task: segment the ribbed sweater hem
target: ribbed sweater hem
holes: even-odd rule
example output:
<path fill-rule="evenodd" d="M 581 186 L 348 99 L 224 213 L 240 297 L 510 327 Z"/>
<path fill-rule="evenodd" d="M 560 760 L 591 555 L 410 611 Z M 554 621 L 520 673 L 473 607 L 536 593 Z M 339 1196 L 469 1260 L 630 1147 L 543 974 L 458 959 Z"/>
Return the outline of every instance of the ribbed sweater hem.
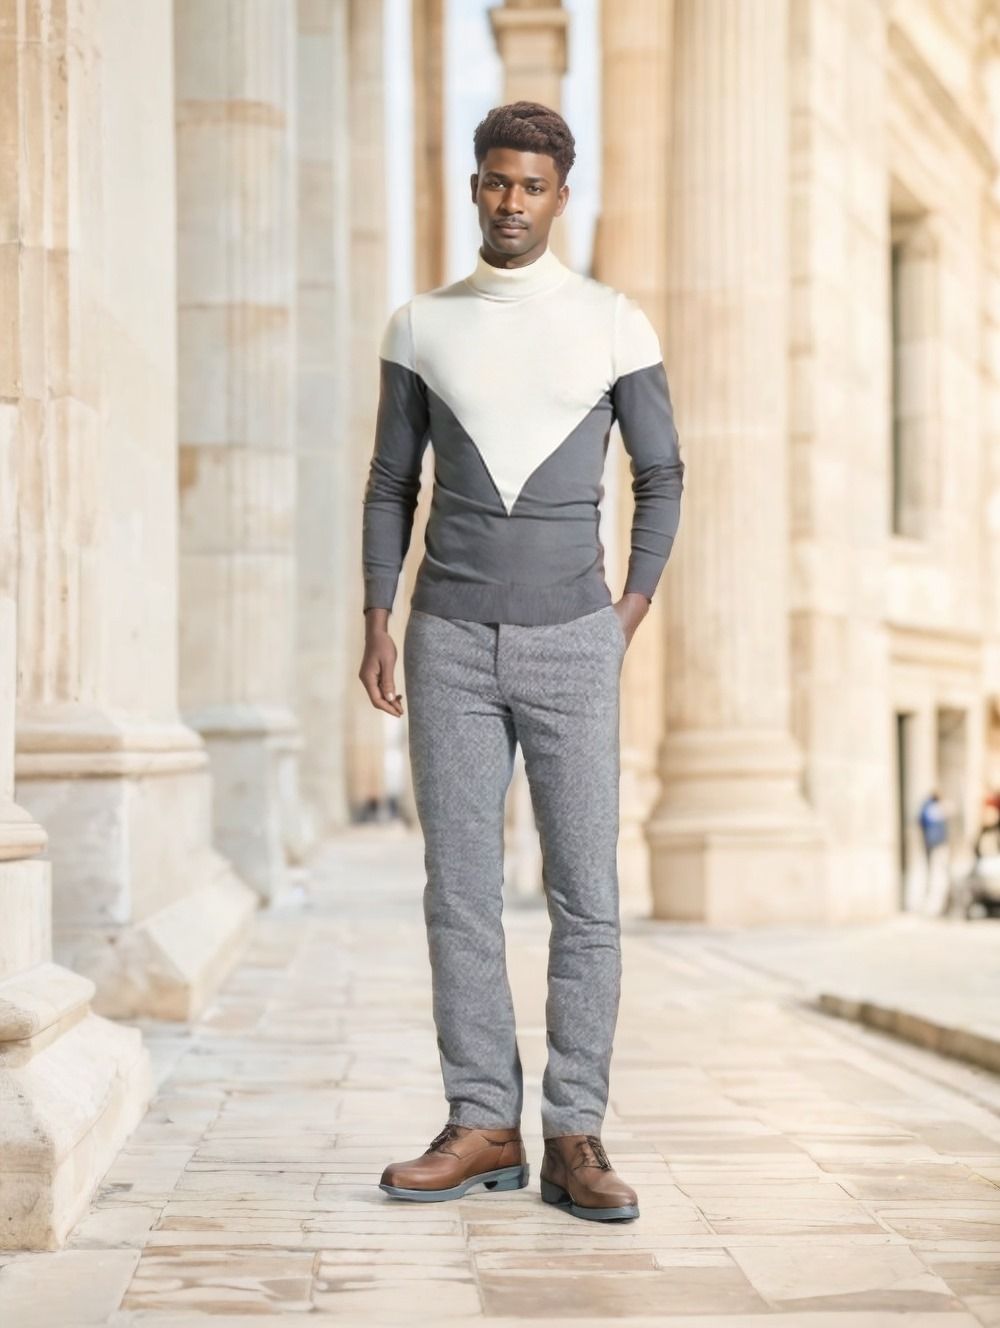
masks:
<path fill-rule="evenodd" d="M 471 621 L 540 625 L 569 621 L 612 604 L 615 600 L 602 576 L 582 578 L 576 583 L 548 588 L 535 585 L 506 584 L 493 586 L 441 577 L 430 580 L 417 575 L 411 600 L 412 609 L 434 615 Z"/>

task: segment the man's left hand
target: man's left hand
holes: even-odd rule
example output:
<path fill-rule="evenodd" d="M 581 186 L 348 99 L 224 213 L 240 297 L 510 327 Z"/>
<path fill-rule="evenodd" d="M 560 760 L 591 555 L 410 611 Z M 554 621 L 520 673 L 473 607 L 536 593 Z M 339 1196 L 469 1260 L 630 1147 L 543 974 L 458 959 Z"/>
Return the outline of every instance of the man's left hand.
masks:
<path fill-rule="evenodd" d="M 650 610 L 651 602 L 646 596 L 638 592 L 630 592 L 623 595 L 613 606 L 619 617 L 625 637 L 627 649 L 639 624 Z"/>

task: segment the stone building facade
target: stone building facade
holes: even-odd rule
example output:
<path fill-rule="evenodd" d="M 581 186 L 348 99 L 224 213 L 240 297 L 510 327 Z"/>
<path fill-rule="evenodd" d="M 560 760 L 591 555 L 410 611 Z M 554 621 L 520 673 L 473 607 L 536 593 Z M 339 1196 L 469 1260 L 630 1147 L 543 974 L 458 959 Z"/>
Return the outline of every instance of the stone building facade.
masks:
<path fill-rule="evenodd" d="M 131 1018 L 193 1019 L 239 957 L 258 909 L 288 896 L 311 846 L 385 803 L 388 729 L 361 693 L 361 501 L 374 428 L 377 342 L 388 311 L 389 209 L 401 206 L 386 180 L 386 0 L 0 0 L 0 1038 L 0 1246 L 52 1249 L 62 1242 L 151 1098 L 150 1060 Z M 602 201 L 592 272 L 640 299 L 661 334 L 687 469 L 682 527 L 664 582 L 623 666 L 622 890 L 627 908 L 725 926 L 882 918 L 912 903 L 922 871 L 912 814 L 934 784 L 954 806 L 955 865 L 966 857 L 985 789 L 1000 777 L 1000 195 L 996 185 L 1000 75 L 1000 5 L 973 0 L 614 0 L 601 13 Z M 411 199 L 419 289 L 444 280 L 442 229 L 445 0 L 411 0 L 412 133 L 421 189 Z M 505 94 L 559 102 L 573 5 L 511 1 L 482 8 L 505 68 Z M 541 888 L 525 781 L 510 788 L 510 881 L 520 890 Z M 623 566 L 631 510 L 627 456 L 613 448 L 602 531 Z M 400 645 L 429 497 L 430 463 L 393 624 Z"/>

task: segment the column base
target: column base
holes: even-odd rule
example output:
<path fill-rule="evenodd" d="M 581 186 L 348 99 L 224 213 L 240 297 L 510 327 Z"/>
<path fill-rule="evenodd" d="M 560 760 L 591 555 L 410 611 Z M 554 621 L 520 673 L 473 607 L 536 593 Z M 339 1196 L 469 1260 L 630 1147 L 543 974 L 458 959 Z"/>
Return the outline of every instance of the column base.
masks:
<path fill-rule="evenodd" d="M 835 919 L 829 883 L 828 839 L 823 823 L 799 791 L 801 760 L 792 737 L 779 731 L 747 730 L 732 732 L 699 731 L 668 734 L 662 751 L 663 797 L 648 825 L 654 918 L 691 921 L 723 927 L 829 923 Z"/>
<path fill-rule="evenodd" d="M 288 864 L 303 861 L 307 837 L 302 821 L 298 789 L 298 769 L 301 738 L 295 718 L 290 711 L 241 705 L 207 708 L 188 714 L 185 719 L 202 735 L 209 754 L 214 790 L 214 839 L 218 848 L 233 864 L 237 872 L 266 902 L 273 903 L 287 896 L 294 886 Z"/>
<path fill-rule="evenodd" d="M 47 831 L 53 883 L 52 912 L 55 958 L 96 983 L 95 1011 L 117 1017 L 194 1018 L 238 957 L 256 911 L 259 896 L 242 883 L 212 845 L 213 792 L 205 746 L 196 732 L 180 724 L 142 723 L 95 708 L 56 706 L 20 712 L 16 761 L 17 789 L 22 804 Z"/>
<path fill-rule="evenodd" d="M 57 960 L 93 981 L 97 989 L 92 1005 L 98 1014 L 115 1018 L 153 1018 L 188 1021 L 197 1017 L 243 954 L 253 930 L 260 897 L 235 876 L 226 860 L 207 852 L 192 873 L 199 881 L 190 892 L 136 924 L 111 928 L 55 929 L 54 948 Z"/>
<path fill-rule="evenodd" d="M 835 920 L 827 885 L 826 847 L 819 837 L 801 833 L 791 824 L 768 831 L 736 833 L 712 829 L 693 834 L 676 833 L 660 822 L 651 827 L 653 918 L 692 921 L 711 926 L 736 927 L 800 924 L 829 924 Z"/>
<path fill-rule="evenodd" d="M 93 1013 L 89 1003 L 95 989 L 89 980 L 47 961 L 0 983 L 0 1216 L 0 1248 L 11 1250 L 57 1250 L 87 1209 L 100 1180 L 147 1109 L 153 1090 L 150 1058 L 138 1029 L 118 1025 Z"/>

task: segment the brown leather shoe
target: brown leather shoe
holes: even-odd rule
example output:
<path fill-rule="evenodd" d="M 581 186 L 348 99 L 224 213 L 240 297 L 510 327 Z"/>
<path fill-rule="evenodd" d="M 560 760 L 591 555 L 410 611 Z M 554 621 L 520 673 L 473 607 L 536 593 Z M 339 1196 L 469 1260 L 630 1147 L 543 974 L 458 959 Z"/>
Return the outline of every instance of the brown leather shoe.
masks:
<path fill-rule="evenodd" d="M 572 1215 L 585 1219 L 602 1221 L 631 1219 L 639 1216 L 636 1192 L 614 1172 L 598 1134 L 570 1134 L 546 1138 L 540 1174 L 541 1195 L 545 1202 L 567 1208 Z"/>
<path fill-rule="evenodd" d="M 421 1156 L 407 1161 L 391 1163 L 382 1172 L 379 1188 L 394 1197 L 422 1201 L 437 1201 L 458 1198 L 475 1185 L 483 1184 L 488 1192 L 522 1188 L 528 1184 L 529 1166 L 519 1128 L 466 1127 L 449 1121 Z"/>

